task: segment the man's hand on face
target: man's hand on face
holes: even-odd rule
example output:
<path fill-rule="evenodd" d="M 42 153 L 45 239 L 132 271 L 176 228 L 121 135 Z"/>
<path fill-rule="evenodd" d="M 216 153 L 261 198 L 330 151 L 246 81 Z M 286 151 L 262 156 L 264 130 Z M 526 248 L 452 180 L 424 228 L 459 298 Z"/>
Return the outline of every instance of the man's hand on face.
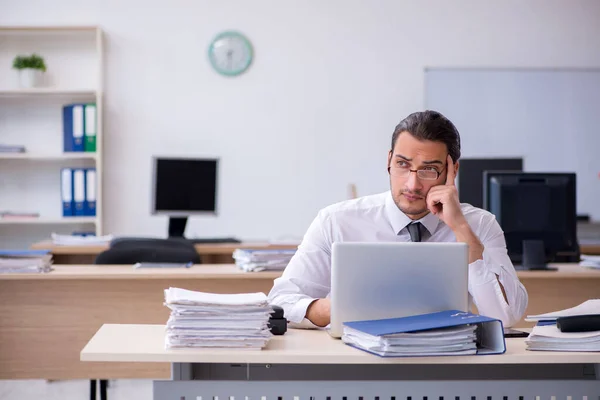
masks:
<path fill-rule="evenodd" d="M 449 154 L 447 157 L 447 178 L 445 184 L 432 187 L 427 194 L 426 203 L 430 212 L 438 216 L 448 227 L 454 231 L 467 224 L 466 220 L 461 210 L 457 189 L 455 185 L 455 170 L 453 160 Z"/>

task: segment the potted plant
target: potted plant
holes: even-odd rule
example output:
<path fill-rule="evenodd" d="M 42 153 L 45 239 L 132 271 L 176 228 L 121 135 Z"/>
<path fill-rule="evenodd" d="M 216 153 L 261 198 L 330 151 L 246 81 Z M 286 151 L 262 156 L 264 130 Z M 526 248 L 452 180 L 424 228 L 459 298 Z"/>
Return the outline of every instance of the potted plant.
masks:
<path fill-rule="evenodd" d="M 42 72 L 46 72 L 46 66 L 43 58 L 35 53 L 30 56 L 17 55 L 13 61 L 13 68 L 19 71 L 19 85 L 23 88 L 30 88 L 38 86 L 41 82 Z"/>

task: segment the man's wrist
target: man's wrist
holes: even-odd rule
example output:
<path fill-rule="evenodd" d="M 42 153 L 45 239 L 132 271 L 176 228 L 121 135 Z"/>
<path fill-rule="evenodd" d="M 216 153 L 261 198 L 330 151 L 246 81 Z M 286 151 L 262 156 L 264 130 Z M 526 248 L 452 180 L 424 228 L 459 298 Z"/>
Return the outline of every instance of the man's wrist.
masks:
<path fill-rule="evenodd" d="M 469 264 L 483 258 L 484 247 L 477 236 L 474 233 L 471 228 L 466 221 L 458 226 L 454 231 L 455 235 L 458 242 L 467 243 L 469 250 Z"/>
<path fill-rule="evenodd" d="M 479 242 L 479 240 L 472 230 L 466 219 L 463 218 L 463 221 L 460 221 L 458 224 L 451 228 L 456 237 L 457 241 L 466 243 L 470 244 L 471 242 L 475 241 Z"/>

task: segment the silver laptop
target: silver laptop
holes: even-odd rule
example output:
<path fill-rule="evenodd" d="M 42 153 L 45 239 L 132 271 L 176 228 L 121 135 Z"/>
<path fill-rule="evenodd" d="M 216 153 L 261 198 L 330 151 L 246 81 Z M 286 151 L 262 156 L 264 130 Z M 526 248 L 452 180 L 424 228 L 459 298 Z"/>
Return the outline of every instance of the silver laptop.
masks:
<path fill-rule="evenodd" d="M 331 320 L 329 332 L 333 337 L 342 337 L 343 322 L 376 319 L 391 318 L 454 309 L 468 312 L 468 246 L 464 243 L 381 243 L 335 242 L 332 248 L 331 305 Z"/>

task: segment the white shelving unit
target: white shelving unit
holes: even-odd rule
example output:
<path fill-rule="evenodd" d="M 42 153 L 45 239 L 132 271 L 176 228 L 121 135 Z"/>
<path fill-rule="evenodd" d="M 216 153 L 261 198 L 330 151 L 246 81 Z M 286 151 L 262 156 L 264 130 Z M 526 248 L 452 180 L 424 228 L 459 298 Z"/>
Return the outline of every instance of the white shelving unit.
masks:
<path fill-rule="evenodd" d="M 29 219 L 25 218 L 21 219 L 0 219 L 0 225 L 20 225 L 24 224 L 45 225 L 70 224 L 83 224 L 87 223 L 96 224 L 96 217 L 63 217 L 56 219 L 42 219 L 44 218 Z"/>
<path fill-rule="evenodd" d="M 0 153 L 0 160 L 4 159 L 17 160 L 74 160 L 79 159 L 83 160 L 87 159 L 92 160 L 96 160 L 98 156 L 94 153 L 63 153 L 59 154 L 27 153 Z"/>
<path fill-rule="evenodd" d="M 102 195 L 103 171 L 102 167 L 103 117 L 103 41 L 101 28 L 92 26 L 0 26 L 0 143 L 11 145 L 25 145 L 26 153 L 0 153 L 0 211 L 25 212 L 36 212 L 40 214 L 39 218 L 0 218 L 0 247 L 24 247 L 35 241 L 48 238 L 52 232 L 69 233 L 76 231 L 94 231 L 98 236 L 103 234 L 102 219 L 103 208 Z M 63 217 L 60 189 L 60 170 L 65 167 L 96 167 L 97 197 L 95 217 Z M 91 102 L 96 103 L 97 115 L 96 153 L 80 152 L 67 153 L 63 151 L 62 107 L 68 103 Z M 17 71 L 12 69 L 12 61 L 16 55 L 37 53 L 45 59 L 47 69 L 41 87 L 25 89 L 19 87 Z"/>

